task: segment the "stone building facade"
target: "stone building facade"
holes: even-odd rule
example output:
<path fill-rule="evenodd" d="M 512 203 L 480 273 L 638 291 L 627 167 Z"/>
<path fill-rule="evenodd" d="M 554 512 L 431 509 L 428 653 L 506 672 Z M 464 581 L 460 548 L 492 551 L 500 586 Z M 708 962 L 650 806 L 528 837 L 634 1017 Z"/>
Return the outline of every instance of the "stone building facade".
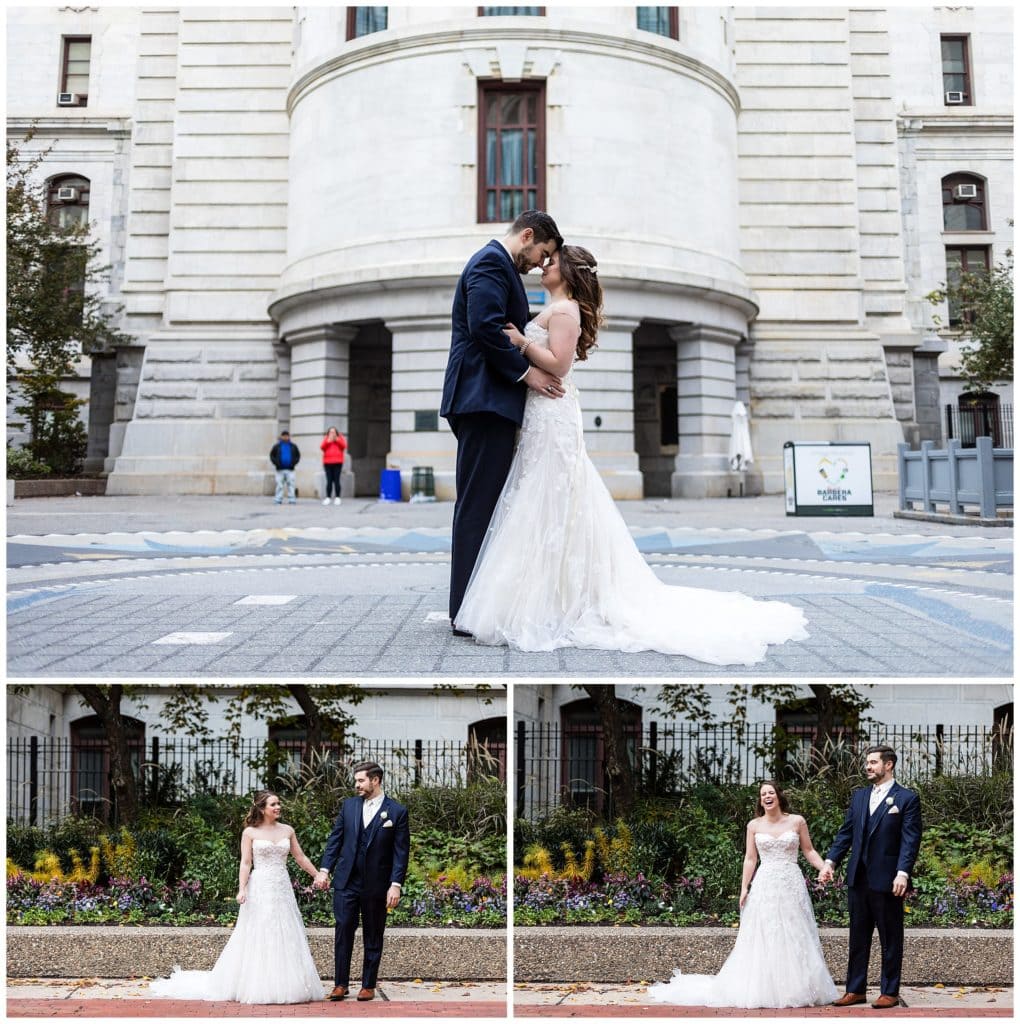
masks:
<path fill-rule="evenodd" d="M 512 17 L 495 8 L 384 7 L 23 8 L 8 13 L 9 131 L 39 125 L 30 147 L 53 143 L 41 174 L 85 174 L 93 183 L 89 211 L 113 269 L 110 288 L 134 345 L 92 359 L 91 458 L 109 472 L 108 493 L 265 493 L 270 477 L 267 453 L 280 427 L 288 427 L 305 454 L 297 478 L 304 493 L 317 487 L 319 438 L 332 423 L 348 435 L 357 490 L 373 494 L 385 465 L 401 469 L 406 492 L 413 466 L 433 466 L 439 497 L 451 497 L 455 439 L 437 415 L 454 285 L 467 255 L 506 228 L 487 206 L 489 187 L 520 184 L 496 165 L 489 138 L 508 144 L 493 111 L 519 101 L 534 145 L 517 196 L 552 211 L 565 237 L 597 254 L 609 320 L 594 356 L 577 370 L 589 451 L 616 497 L 726 495 L 739 485 L 726 460 L 733 404 L 749 406 L 756 459 L 746 485 L 752 490 L 780 490 L 784 441 L 870 441 L 877 489 L 894 488 L 896 444 L 939 435 L 939 360 L 954 335 L 935 332 L 925 295 L 947 277 L 947 249 L 985 252 L 998 262 L 1012 241 L 1012 40 L 1009 8 L 522 8 Z M 955 173 L 983 182 L 986 220 L 980 229 L 946 233 L 941 183 Z M 87 105 L 54 106 L 67 39 L 92 39 Z M 958 40 L 965 40 L 967 103 L 947 103 L 945 87 Z M 535 312 L 545 300 L 540 287 L 525 280 Z"/>

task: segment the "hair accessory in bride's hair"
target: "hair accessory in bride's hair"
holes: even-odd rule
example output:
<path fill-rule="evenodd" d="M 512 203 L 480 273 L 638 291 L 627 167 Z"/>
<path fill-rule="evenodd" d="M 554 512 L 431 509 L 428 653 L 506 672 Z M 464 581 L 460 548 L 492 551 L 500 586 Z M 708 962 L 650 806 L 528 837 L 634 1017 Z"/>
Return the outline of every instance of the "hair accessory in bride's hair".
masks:
<path fill-rule="evenodd" d="M 577 264 L 577 268 L 580 269 L 586 270 L 597 276 L 597 265 L 591 265 Z"/>

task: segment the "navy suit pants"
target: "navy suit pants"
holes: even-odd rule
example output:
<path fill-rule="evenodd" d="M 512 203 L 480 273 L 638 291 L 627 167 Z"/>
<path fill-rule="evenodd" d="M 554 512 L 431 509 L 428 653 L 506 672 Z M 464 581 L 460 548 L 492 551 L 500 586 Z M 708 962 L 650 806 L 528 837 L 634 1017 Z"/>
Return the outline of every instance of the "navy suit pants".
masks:
<path fill-rule="evenodd" d="M 901 975 L 904 941 L 904 899 L 889 892 L 872 890 L 865 885 L 851 885 L 848 890 L 850 924 L 849 951 L 846 991 L 853 993 L 866 993 L 868 966 L 873 934 L 877 927 L 881 949 L 881 995 L 898 996 Z"/>
<path fill-rule="evenodd" d="M 356 930 L 360 919 L 362 927 L 364 951 L 362 973 L 362 987 L 375 989 L 383 950 L 383 940 L 387 917 L 385 892 L 381 895 L 364 891 L 361 885 L 352 880 L 344 889 L 334 889 L 333 894 L 335 925 L 335 984 L 350 988 L 350 971 Z"/>
<path fill-rule="evenodd" d="M 453 518 L 450 596 L 450 617 L 454 623 L 469 582 L 490 521 L 508 474 L 513 457 L 518 426 L 514 421 L 494 413 L 470 413 L 448 418 L 457 440 L 456 481 L 457 495 Z"/>

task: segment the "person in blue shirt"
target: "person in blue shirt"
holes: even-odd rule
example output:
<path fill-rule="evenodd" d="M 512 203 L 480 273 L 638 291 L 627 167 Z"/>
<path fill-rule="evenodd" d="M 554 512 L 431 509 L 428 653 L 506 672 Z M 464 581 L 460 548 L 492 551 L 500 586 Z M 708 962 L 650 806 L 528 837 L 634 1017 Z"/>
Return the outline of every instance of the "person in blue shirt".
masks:
<path fill-rule="evenodd" d="M 296 504 L 296 490 L 294 472 L 299 462 L 301 456 L 297 445 L 290 440 L 289 432 L 285 430 L 280 433 L 279 439 L 273 447 L 269 456 L 276 472 L 276 485 L 274 499 L 275 504 L 282 504 L 285 490 L 290 504 Z"/>

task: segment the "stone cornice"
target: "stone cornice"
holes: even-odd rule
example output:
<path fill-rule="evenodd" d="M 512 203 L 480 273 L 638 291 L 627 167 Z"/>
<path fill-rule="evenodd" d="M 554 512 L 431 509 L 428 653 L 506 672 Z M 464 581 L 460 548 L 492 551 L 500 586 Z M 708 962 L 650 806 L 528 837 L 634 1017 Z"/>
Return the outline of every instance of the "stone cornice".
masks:
<path fill-rule="evenodd" d="M 69 138 L 103 136 L 130 137 L 132 129 L 131 119 L 114 117 L 71 117 L 49 116 L 32 118 L 31 117 L 7 117 L 7 135 L 25 137 L 31 130 L 37 138 Z"/>
<path fill-rule="evenodd" d="M 1008 113 L 969 112 L 965 114 L 942 111 L 922 111 L 902 111 L 897 114 L 897 127 L 900 135 L 952 135 L 956 136 L 980 134 L 1001 135 L 1013 135 L 1013 115 Z"/>
<path fill-rule="evenodd" d="M 619 32 L 609 33 L 581 29 L 491 24 L 464 28 L 450 28 L 423 32 L 415 28 L 402 32 L 388 31 L 341 44 L 337 52 L 300 69 L 288 94 L 287 107 L 289 115 L 304 96 L 335 78 L 380 63 L 421 55 L 453 52 L 461 55 L 467 50 L 510 43 L 538 50 L 578 50 L 587 54 L 618 57 L 623 56 L 697 79 L 727 100 L 737 114 L 740 110 L 739 95 L 735 86 L 724 74 L 679 47 L 683 45 L 671 39 L 658 42 Z"/>

